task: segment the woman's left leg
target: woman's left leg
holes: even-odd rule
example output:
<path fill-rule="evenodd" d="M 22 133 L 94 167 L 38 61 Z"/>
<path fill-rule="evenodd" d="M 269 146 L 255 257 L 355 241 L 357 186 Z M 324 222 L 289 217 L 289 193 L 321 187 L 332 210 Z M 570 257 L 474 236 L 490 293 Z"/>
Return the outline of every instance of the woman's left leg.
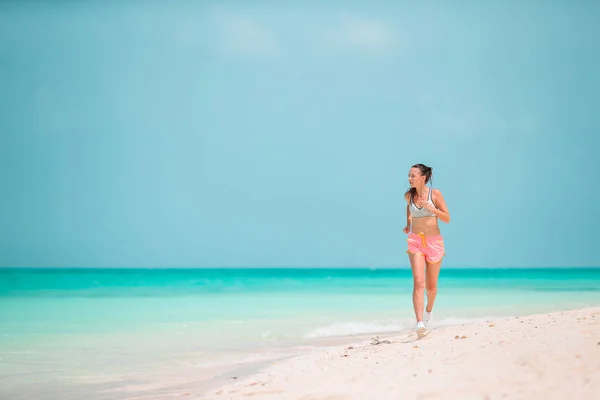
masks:
<path fill-rule="evenodd" d="M 426 263 L 426 295 L 427 299 L 425 324 L 431 323 L 433 309 L 435 301 L 437 294 L 439 273 L 441 268 L 442 260 L 441 260 L 436 263 Z"/>

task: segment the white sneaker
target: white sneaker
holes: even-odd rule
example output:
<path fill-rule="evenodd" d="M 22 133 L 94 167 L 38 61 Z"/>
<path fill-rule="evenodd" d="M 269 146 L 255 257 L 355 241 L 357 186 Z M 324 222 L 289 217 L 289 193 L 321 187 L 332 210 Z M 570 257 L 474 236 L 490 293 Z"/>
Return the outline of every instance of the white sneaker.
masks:
<path fill-rule="evenodd" d="M 427 328 L 424 324 L 423 322 L 418 322 L 415 328 L 417 335 L 420 338 L 426 336 L 428 333 L 429 332 Z"/>
<path fill-rule="evenodd" d="M 424 325 L 429 329 L 431 329 L 433 322 L 434 319 L 433 314 L 433 310 L 430 312 L 425 311 Z"/>

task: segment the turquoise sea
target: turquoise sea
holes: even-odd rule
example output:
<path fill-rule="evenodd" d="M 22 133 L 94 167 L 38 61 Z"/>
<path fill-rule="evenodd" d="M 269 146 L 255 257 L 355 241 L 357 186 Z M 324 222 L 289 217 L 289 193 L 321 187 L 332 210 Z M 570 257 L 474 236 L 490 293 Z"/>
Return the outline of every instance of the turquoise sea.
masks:
<path fill-rule="evenodd" d="M 370 335 L 396 334 L 410 329 L 414 323 L 411 299 L 412 279 L 410 269 L 80 269 L 0 269 L 0 399 L 111 399 L 136 398 L 187 389 L 191 383 L 197 388 L 206 387 L 228 379 L 237 372 L 259 367 L 280 358 L 310 349 Z M 442 269 L 435 310 L 437 327 L 503 316 L 514 316 L 600 305 L 600 268 L 549 268 L 511 269 Z"/>

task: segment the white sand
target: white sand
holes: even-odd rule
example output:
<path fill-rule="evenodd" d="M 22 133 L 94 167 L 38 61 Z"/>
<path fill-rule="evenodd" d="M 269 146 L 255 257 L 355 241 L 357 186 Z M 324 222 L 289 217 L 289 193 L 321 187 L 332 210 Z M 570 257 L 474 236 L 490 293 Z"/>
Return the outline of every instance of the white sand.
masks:
<path fill-rule="evenodd" d="M 375 345 L 368 341 L 357 343 L 350 348 L 346 345 L 322 349 L 274 364 L 257 374 L 233 380 L 227 386 L 210 391 L 201 397 L 207 399 L 320 399 L 324 400 L 361 399 L 561 399 L 575 400 L 600 398 L 600 307 L 507 319 L 435 329 L 425 338 L 418 340 L 415 335 L 379 337 L 381 341 L 390 341 Z"/>

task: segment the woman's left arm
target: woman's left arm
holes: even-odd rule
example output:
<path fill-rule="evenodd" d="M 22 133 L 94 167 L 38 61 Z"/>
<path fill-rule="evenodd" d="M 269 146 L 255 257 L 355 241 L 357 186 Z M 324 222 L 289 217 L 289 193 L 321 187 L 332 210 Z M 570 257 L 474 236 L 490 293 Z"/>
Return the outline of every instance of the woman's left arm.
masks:
<path fill-rule="evenodd" d="M 446 223 L 450 223 L 450 215 L 445 201 L 441 191 L 437 189 L 433 189 L 432 198 L 435 207 L 428 203 L 427 202 L 427 206 L 428 210 L 435 214 L 440 220 Z"/>

